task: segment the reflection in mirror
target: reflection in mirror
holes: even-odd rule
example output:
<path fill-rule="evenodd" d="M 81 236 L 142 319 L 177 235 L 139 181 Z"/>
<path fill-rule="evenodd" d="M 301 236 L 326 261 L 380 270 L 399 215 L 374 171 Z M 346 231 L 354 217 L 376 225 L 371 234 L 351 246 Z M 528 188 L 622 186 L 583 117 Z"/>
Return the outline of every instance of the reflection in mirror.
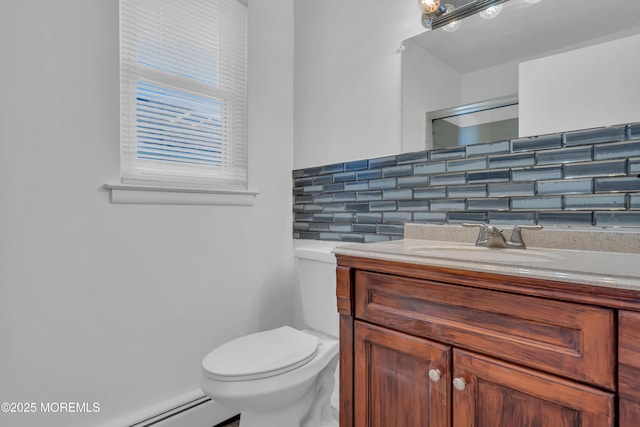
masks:
<path fill-rule="evenodd" d="M 640 121 L 640 110 L 636 107 L 640 95 L 640 81 L 637 77 L 640 55 L 635 54 L 640 50 L 640 1 L 618 0 L 541 0 L 535 3 L 530 0 L 509 0 L 503 3 L 501 13 L 493 19 L 486 19 L 477 14 L 464 19 L 456 32 L 446 32 L 442 28 L 425 32 L 403 42 L 405 48 L 402 54 L 402 94 L 403 152 L 416 151 L 434 148 L 430 136 L 431 125 L 427 123 L 429 113 L 516 94 L 519 98 L 518 117 L 518 136 L 522 137 Z"/>
<path fill-rule="evenodd" d="M 513 139 L 518 137 L 518 101 L 517 96 L 513 96 L 432 112 L 427 114 L 427 142 L 431 137 L 431 145 L 433 149 L 445 148 L 496 141 Z"/>

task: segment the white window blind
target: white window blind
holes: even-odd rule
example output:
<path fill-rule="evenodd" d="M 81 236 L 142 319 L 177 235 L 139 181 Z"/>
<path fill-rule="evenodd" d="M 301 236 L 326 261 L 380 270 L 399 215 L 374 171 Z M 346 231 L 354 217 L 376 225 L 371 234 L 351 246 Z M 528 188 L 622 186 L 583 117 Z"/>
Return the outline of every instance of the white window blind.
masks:
<path fill-rule="evenodd" d="M 123 183 L 221 189 L 247 189 L 246 89 L 247 39 L 246 6 L 237 0 L 120 0 L 121 128 L 121 177 Z"/>

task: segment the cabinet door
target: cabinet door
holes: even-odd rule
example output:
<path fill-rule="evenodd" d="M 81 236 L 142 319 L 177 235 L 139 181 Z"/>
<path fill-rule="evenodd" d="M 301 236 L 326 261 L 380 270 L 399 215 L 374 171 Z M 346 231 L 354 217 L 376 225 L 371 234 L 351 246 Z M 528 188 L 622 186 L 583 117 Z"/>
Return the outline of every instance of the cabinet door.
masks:
<path fill-rule="evenodd" d="M 619 349 L 618 353 L 619 363 L 619 427 L 635 427 L 639 425 L 640 415 L 640 313 L 625 311 L 619 311 Z"/>
<path fill-rule="evenodd" d="M 613 394 L 557 377 L 471 353 L 455 349 L 453 357 L 453 427 L 609 427 L 615 425 L 614 414 L 614 398 Z"/>
<path fill-rule="evenodd" d="M 450 347 L 419 338 L 356 321 L 355 325 L 354 362 L 354 427 L 450 427 L 450 363 L 451 351 Z"/>

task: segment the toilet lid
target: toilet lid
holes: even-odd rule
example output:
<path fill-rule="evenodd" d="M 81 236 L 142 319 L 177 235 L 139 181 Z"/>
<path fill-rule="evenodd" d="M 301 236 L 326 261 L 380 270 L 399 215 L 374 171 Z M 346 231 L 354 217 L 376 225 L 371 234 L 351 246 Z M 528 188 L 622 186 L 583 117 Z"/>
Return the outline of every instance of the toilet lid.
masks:
<path fill-rule="evenodd" d="M 319 339 L 312 335 L 287 326 L 279 328 L 244 336 L 231 341 L 215 349 L 206 356 L 203 361 L 203 367 L 207 375 L 214 380 L 227 381 L 234 381 L 251 380 L 273 376 L 295 369 L 305 364 L 316 356 Z"/>

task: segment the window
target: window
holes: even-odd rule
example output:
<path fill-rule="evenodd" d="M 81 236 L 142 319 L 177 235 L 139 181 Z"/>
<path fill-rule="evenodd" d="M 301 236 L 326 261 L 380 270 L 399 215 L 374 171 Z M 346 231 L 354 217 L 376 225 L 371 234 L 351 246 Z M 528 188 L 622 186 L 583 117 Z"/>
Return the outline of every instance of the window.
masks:
<path fill-rule="evenodd" d="M 247 190 L 246 85 L 247 6 L 236 0 L 120 0 L 121 180 L 125 184 L 194 189 Z"/>

